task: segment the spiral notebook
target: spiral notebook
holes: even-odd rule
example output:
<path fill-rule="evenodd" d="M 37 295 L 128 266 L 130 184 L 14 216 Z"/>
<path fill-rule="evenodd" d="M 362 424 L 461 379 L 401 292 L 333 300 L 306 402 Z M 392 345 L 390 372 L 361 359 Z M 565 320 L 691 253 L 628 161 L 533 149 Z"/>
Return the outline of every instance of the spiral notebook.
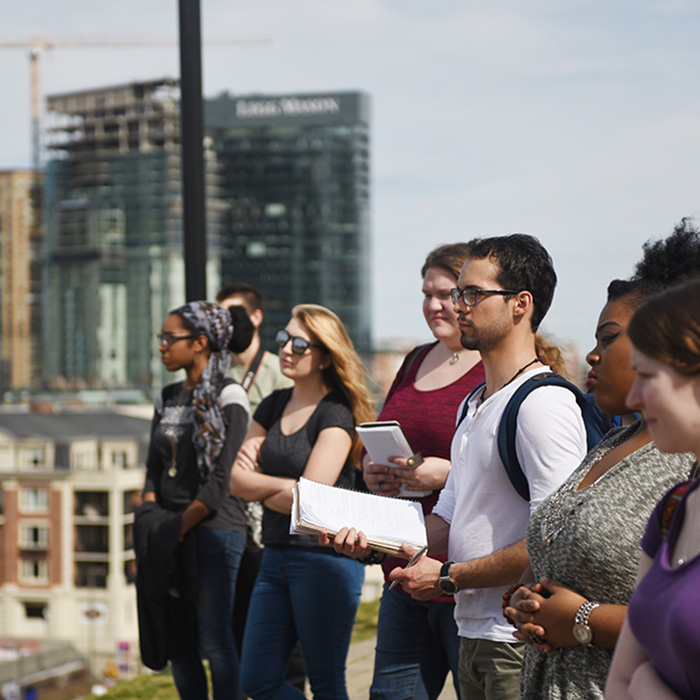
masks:
<path fill-rule="evenodd" d="M 427 544 L 427 536 L 422 509 L 420 503 L 348 490 L 323 484 L 301 477 L 293 490 L 293 501 L 289 534 L 316 534 L 323 531 L 333 536 L 344 527 L 353 527 L 365 533 L 372 548 L 396 555 L 404 542 L 418 548 Z"/>

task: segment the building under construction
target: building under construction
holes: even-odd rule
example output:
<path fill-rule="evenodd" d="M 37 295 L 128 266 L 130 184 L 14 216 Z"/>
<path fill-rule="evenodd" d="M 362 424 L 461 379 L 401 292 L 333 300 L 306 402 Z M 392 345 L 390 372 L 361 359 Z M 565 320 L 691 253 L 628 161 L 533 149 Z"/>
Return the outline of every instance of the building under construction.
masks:
<path fill-rule="evenodd" d="M 47 146 L 52 156 L 46 166 L 46 223 L 47 297 L 46 301 L 44 379 L 53 388 L 89 386 L 97 387 L 160 386 L 166 378 L 159 359 L 155 338 L 168 311 L 185 301 L 181 180 L 179 92 L 178 81 L 167 79 L 53 96 L 47 99 Z M 217 207 L 214 201 L 209 207 L 210 253 L 217 257 Z M 218 282 L 218 265 L 213 264 L 208 275 L 213 290 Z M 208 196 L 216 198 L 215 173 L 208 177 Z"/>
<path fill-rule="evenodd" d="M 167 312 L 185 301 L 178 81 L 162 80 L 48 97 L 47 108 L 49 161 L 46 170 L 46 242 L 47 282 L 44 377 L 51 387 L 157 387 L 167 380 L 154 339 Z M 258 287 L 267 301 L 262 342 L 272 349 L 275 331 L 286 324 L 295 303 L 321 303 L 339 313 L 360 353 L 370 352 L 369 165 L 369 97 L 358 92 L 306 95 L 222 97 L 204 102 L 207 227 L 207 290 L 213 299 L 220 282 L 245 281 Z"/>

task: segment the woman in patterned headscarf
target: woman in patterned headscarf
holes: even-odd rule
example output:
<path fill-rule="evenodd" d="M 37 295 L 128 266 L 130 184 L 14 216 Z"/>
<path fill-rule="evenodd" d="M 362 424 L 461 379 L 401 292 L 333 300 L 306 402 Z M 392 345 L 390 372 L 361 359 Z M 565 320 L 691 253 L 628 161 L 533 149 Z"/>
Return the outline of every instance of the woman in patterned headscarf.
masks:
<path fill-rule="evenodd" d="M 158 336 L 162 362 L 169 371 L 185 370 L 186 380 L 165 386 L 156 401 L 148 458 L 144 500 L 156 502 L 161 508 L 181 514 L 179 539 L 193 538 L 196 544 L 197 572 L 196 616 L 198 647 L 184 645 L 171 655 L 172 671 L 179 694 L 183 700 L 207 700 L 207 682 L 201 659 L 209 659 L 215 700 L 239 696 L 239 661 L 231 626 L 237 572 L 245 542 L 246 524 L 243 503 L 229 492 L 230 467 L 246 433 L 250 417 L 247 397 L 242 387 L 227 376 L 230 355 L 227 349 L 236 331 L 228 311 L 214 304 L 197 300 L 175 309 L 166 318 Z"/>

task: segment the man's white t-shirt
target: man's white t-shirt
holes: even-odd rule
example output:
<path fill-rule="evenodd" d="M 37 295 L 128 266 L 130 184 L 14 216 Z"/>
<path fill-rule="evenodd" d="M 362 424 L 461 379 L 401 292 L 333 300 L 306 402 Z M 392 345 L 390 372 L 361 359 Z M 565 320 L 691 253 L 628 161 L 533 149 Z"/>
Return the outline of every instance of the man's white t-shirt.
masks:
<path fill-rule="evenodd" d="M 480 404 L 481 390 L 471 397 L 466 417 L 457 427 L 451 446 L 451 472 L 433 512 L 450 524 L 449 559 L 464 562 L 483 557 L 523 539 L 530 514 L 543 499 L 563 482 L 580 463 L 587 451 L 585 426 L 573 392 L 563 387 L 544 386 L 530 393 L 524 400 L 519 410 L 516 437 L 516 452 L 530 489 L 531 499 L 529 503 L 518 494 L 510 482 L 498 452 L 497 433 L 503 412 L 511 396 L 521 384 L 537 374 L 551 370 L 547 367 L 527 372 Z M 457 592 L 455 614 L 459 635 L 467 638 L 514 642 L 513 629 L 502 616 L 502 596 L 506 585 L 491 588 L 467 589 Z"/>

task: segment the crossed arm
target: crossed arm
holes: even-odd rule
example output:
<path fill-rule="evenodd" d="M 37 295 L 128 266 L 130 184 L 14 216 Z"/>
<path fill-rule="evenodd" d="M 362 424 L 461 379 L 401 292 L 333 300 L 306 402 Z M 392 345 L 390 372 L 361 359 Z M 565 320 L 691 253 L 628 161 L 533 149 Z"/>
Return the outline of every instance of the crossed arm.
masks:
<path fill-rule="evenodd" d="M 274 476 L 262 472 L 259 466 L 259 457 L 267 432 L 259 423 L 253 421 L 231 470 L 231 490 L 233 494 L 249 501 L 261 501 L 269 508 L 281 513 L 289 514 L 292 506 L 292 489 L 297 482 L 295 478 Z M 329 427 L 320 431 L 304 469 L 303 476 L 325 484 L 335 484 L 351 450 L 352 440 L 349 434 L 340 427 Z"/>

